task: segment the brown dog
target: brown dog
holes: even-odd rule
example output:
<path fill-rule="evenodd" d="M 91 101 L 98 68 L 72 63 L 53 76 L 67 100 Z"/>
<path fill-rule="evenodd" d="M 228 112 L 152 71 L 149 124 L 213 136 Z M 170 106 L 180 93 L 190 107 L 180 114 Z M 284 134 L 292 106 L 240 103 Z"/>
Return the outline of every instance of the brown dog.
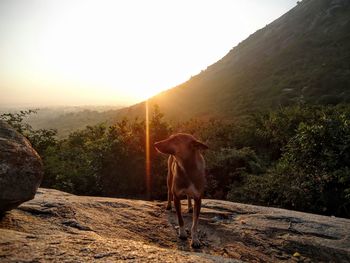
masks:
<path fill-rule="evenodd" d="M 191 231 L 191 245 L 194 247 L 199 247 L 200 243 L 197 234 L 197 229 L 198 219 L 201 207 L 201 200 L 203 196 L 206 181 L 205 176 L 205 162 L 200 150 L 209 149 L 206 145 L 196 139 L 192 135 L 180 133 L 171 136 L 167 139 L 155 143 L 154 146 L 159 152 L 170 155 L 168 159 L 168 176 L 167 180 L 168 190 L 168 202 L 167 209 L 171 209 L 171 201 L 173 198 L 178 219 L 179 227 L 179 237 L 182 239 L 186 239 L 187 237 L 181 212 L 181 197 L 187 195 L 188 201 L 188 207 L 190 211 L 192 207 L 191 202 L 192 197 L 194 200 L 193 221 Z"/>

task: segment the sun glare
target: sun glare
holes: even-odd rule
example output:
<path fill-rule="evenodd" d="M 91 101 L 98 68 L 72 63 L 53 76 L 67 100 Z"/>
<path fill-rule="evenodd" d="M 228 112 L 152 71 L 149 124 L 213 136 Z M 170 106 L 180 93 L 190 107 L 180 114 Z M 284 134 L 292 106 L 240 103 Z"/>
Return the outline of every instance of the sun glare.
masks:
<path fill-rule="evenodd" d="M 237 43 L 290 8 L 292 0 L 286 0 L 289 4 L 277 4 L 272 1 L 262 4 L 258 0 L 246 1 L 233 0 L 211 1 L 188 1 L 138 0 L 118 1 L 108 0 L 42 1 L 38 0 L 18 1 L 5 0 L 0 2 L 0 34 L 2 38 L 0 45 L 0 87 L 2 94 L 1 103 L 14 104 L 29 103 L 34 104 L 106 104 L 125 103 L 130 104 L 138 102 L 185 81 L 222 57 Z"/>
<path fill-rule="evenodd" d="M 150 141 L 149 122 L 149 105 L 148 100 L 146 100 L 145 107 L 146 107 L 145 112 L 146 112 L 145 121 L 145 126 L 146 124 L 145 131 L 146 131 L 145 136 L 145 160 L 146 174 L 145 172 L 146 178 L 146 187 L 148 199 L 150 199 L 151 189 L 151 171 L 150 152 Z"/>

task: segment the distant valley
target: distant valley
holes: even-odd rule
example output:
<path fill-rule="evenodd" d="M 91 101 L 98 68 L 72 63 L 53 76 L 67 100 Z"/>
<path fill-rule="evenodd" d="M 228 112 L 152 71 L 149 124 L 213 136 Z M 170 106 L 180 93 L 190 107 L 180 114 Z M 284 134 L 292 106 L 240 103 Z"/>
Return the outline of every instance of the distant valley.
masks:
<path fill-rule="evenodd" d="M 36 111 L 36 114 L 31 114 L 24 120 L 28 123 L 35 129 L 56 129 L 58 132 L 58 136 L 62 138 L 68 136 L 73 131 L 83 129 L 89 125 L 95 125 L 101 123 L 108 123 L 110 124 L 118 109 L 122 108 L 122 106 L 57 106 L 55 107 L 29 108 Z M 11 108 L 0 108 L 0 114 L 5 113 L 12 113 L 28 109 L 25 107 L 13 107 Z"/>

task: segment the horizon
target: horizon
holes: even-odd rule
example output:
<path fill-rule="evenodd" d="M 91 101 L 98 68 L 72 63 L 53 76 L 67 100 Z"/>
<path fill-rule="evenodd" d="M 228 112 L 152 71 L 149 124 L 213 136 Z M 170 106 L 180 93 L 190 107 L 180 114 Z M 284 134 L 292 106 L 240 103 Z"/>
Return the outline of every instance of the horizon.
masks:
<path fill-rule="evenodd" d="M 1 107 L 60 107 L 117 106 L 124 107 L 137 103 L 180 84 L 186 81 L 223 57 L 236 45 L 261 28 L 275 20 L 296 5 L 296 1 L 287 0 L 283 1 L 269 0 L 262 3 L 256 0 L 248 2 L 232 1 L 194 1 L 190 2 L 136 1 L 121 2 L 109 1 L 42 1 L 38 0 L 28 1 L 19 0 L 5 1 L 0 2 L 0 33 L 5 40 L 0 45 L 0 71 L 2 99 L 0 103 Z M 198 12 L 198 5 L 203 9 Z M 90 19 L 95 15 L 95 20 Z"/>

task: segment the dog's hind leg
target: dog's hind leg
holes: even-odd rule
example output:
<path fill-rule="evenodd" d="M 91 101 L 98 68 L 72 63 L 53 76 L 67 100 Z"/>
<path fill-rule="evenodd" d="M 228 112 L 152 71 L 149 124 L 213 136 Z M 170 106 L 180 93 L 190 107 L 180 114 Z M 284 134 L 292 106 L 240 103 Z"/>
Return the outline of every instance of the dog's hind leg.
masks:
<path fill-rule="evenodd" d="M 198 222 L 201 206 L 201 199 L 199 198 L 195 198 L 194 201 L 193 220 L 191 231 L 191 246 L 195 248 L 199 248 L 200 246 L 200 242 L 198 238 L 197 229 Z"/>
<path fill-rule="evenodd" d="M 166 210 L 171 210 L 172 206 L 172 203 L 171 203 L 173 199 L 173 196 L 170 190 L 168 190 L 168 199 L 166 200 L 168 200 L 166 208 Z"/>
<path fill-rule="evenodd" d="M 167 203 L 166 210 L 171 210 L 172 207 L 173 195 L 171 190 L 172 186 L 172 176 L 171 171 L 168 171 L 167 182 L 168 194 L 167 199 Z"/>
<path fill-rule="evenodd" d="M 167 183 L 167 188 L 168 192 L 167 203 L 166 210 L 171 210 L 173 198 L 172 188 L 173 176 L 172 168 L 173 162 L 173 158 L 171 155 L 168 159 L 168 166 Z"/>
<path fill-rule="evenodd" d="M 193 208 L 191 200 L 191 197 L 189 196 L 187 196 L 188 204 L 188 208 L 187 212 L 190 213 L 194 212 L 193 211 Z"/>
<path fill-rule="evenodd" d="M 180 239 L 186 239 L 187 237 L 186 231 L 185 230 L 183 218 L 181 212 L 181 201 L 175 194 L 174 197 L 174 205 L 176 210 L 177 218 L 178 216 L 179 230 L 179 235 Z"/>

